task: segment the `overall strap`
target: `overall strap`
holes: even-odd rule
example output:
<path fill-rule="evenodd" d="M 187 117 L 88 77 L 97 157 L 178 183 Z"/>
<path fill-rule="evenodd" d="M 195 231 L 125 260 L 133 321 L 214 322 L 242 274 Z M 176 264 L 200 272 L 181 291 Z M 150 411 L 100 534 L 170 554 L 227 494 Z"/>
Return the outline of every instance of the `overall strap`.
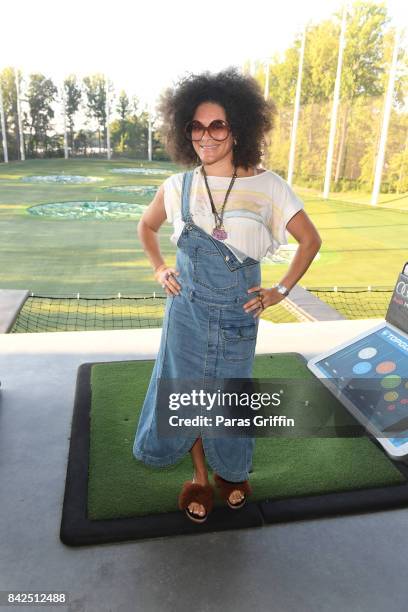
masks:
<path fill-rule="evenodd" d="M 191 221 L 190 208 L 190 194 L 192 181 L 193 179 L 194 171 L 188 171 L 183 174 L 182 192 L 181 196 L 182 202 L 182 219 L 184 222 Z"/>

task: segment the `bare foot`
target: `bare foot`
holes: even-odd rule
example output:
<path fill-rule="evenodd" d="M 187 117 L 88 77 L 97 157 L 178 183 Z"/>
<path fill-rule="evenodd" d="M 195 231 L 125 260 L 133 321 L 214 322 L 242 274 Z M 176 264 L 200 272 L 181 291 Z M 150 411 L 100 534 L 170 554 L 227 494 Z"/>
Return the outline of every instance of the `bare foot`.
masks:
<path fill-rule="evenodd" d="M 243 500 L 245 496 L 243 495 L 242 491 L 238 490 L 234 490 L 230 495 L 228 499 L 229 499 L 230 503 L 234 504 L 238 504 L 239 503 Z"/>
<path fill-rule="evenodd" d="M 206 513 L 205 507 L 203 505 L 196 502 L 191 502 L 188 507 L 189 511 L 200 516 L 201 517 L 205 515 Z M 194 473 L 192 482 L 203 485 L 209 485 L 208 474 L 200 474 Z"/>

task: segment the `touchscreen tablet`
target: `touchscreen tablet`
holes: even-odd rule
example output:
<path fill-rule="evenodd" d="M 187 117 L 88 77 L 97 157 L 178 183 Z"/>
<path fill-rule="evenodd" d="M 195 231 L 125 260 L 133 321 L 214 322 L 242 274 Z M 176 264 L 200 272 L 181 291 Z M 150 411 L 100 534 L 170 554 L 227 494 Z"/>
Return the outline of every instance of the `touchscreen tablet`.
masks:
<path fill-rule="evenodd" d="M 408 453 L 408 336 L 391 324 L 384 322 L 347 342 L 335 347 L 330 351 L 309 360 L 308 367 L 336 396 L 346 407 L 378 440 L 392 458 L 401 458 Z"/>

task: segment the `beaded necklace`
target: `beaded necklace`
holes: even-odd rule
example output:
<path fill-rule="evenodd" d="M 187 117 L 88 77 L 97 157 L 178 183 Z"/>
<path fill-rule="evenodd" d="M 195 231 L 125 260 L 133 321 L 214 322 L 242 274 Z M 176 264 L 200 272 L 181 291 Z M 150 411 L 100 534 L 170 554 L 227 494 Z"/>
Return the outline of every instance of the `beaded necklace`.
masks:
<path fill-rule="evenodd" d="M 215 226 L 212 231 L 212 236 L 220 240 L 225 240 L 228 236 L 223 224 L 224 209 L 230 192 L 237 176 L 237 169 L 234 165 L 234 170 L 231 181 L 225 196 L 224 202 L 221 209 L 221 214 L 218 213 L 215 207 L 207 179 L 207 176 L 203 165 L 201 171 L 204 177 L 205 183 L 211 204 L 212 209 L 215 219 Z"/>

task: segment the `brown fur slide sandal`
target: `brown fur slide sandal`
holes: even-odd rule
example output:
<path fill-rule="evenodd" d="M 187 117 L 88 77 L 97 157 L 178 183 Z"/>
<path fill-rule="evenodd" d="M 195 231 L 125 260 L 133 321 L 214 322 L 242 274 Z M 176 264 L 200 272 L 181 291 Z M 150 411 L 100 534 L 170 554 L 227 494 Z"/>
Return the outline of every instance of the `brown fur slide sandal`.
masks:
<path fill-rule="evenodd" d="M 202 485 L 191 481 L 185 481 L 178 500 L 179 509 L 184 510 L 188 518 L 194 522 L 199 523 L 205 522 L 213 507 L 214 497 L 214 492 L 213 488 L 210 484 L 206 485 Z M 205 515 L 201 516 L 189 510 L 188 507 L 193 502 L 204 505 L 205 511 Z"/>
<path fill-rule="evenodd" d="M 245 505 L 246 501 L 246 496 L 252 494 L 252 488 L 249 481 L 233 482 L 225 480 L 221 477 L 218 474 L 214 473 L 214 479 L 215 483 L 219 490 L 221 496 L 227 503 L 229 507 L 233 509 L 237 509 L 241 508 Z M 244 494 L 244 499 L 240 502 L 235 504 L 230 502 L 229 498 L 231 494 L 234 490 L 238 490 Z"/>

